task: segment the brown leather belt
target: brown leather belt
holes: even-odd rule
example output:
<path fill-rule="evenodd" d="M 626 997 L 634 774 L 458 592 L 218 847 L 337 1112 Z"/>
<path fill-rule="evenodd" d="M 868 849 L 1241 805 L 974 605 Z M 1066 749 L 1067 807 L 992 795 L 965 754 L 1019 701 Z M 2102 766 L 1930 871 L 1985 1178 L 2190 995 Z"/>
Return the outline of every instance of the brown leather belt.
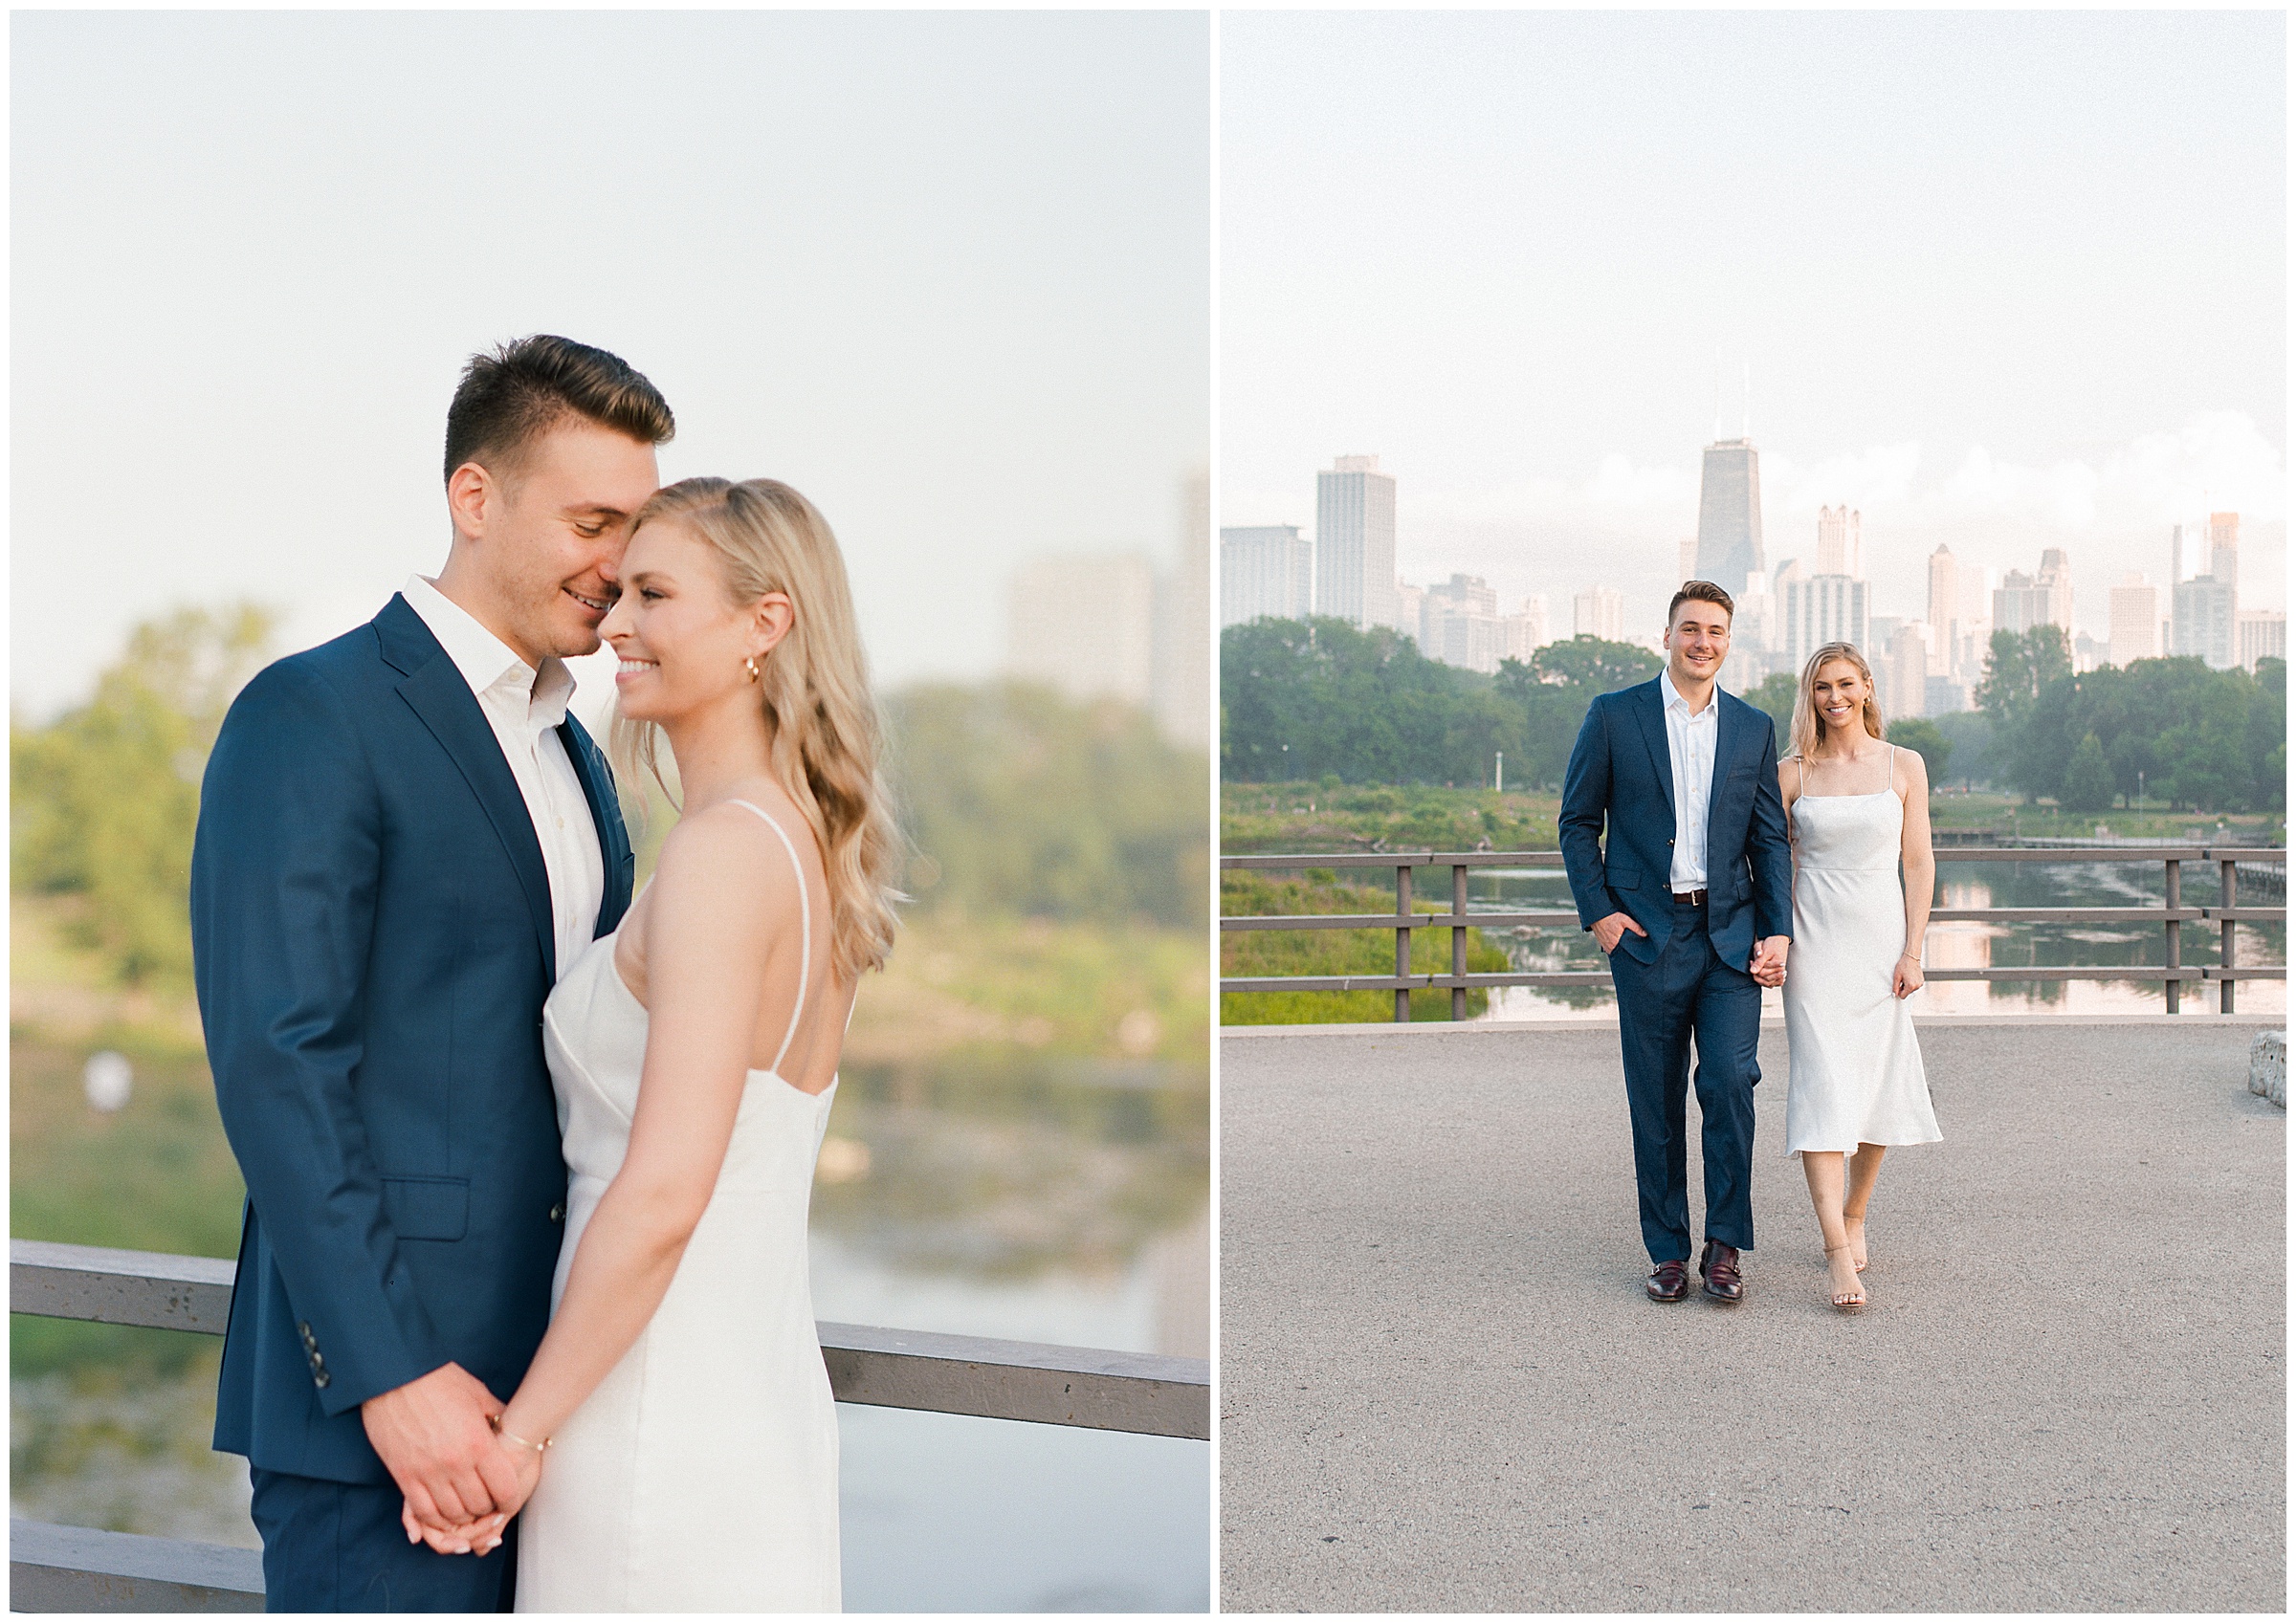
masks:
<path fill-rule="evenodd" d="M 1701 907 L 1707 904 L 1709 892 L 1705 888 L 1684 892 L 1675 892 L 1673 899 L 1679 905 Z"/>

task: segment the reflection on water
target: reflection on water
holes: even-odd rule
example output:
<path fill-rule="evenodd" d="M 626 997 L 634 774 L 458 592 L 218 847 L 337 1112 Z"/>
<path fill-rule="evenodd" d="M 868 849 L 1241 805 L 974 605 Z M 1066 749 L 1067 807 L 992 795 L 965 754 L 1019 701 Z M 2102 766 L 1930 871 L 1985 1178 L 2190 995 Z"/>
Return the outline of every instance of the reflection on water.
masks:
<path fill-rule="evenodd" d="M 1205 1094 L 1202 1079 L 1149 1065 L 945 1063 L 851 1073 L 841 1086 L 814 1209 L 811 1270 L 817 1312 L 832 1321 L 1206 1357 L 1210 1326 Z M 1208 1606 L 1209 1451 L 1201 1442 L 840 1405 L 847 1605 L 855 1611 L 1205 1610 Z M 11 1513 L 39 1520 L 253 1546 L 243 1462 L 210 1451 L 217 1342 L 125 1331 L 189 1349 L 129 1369 L 99 1364 L 11 1382 Z"/>
<path fill-rule="evenodd" d="M 2164 959 L 2162 924 L 1938 921 L 1930 926 L 1925 961 L 1929 967 L 2158 965 Z M 2159 906 L 2164 899 L 2165 874 L 2161 864 L 1957 863 L 1941 851 L 1934 906 L 1947 909 L 2119 907 Z M 1930 982 L 1908 1002 L 1922 1014 L 2165 1014 L 2161 983 L 2130 980 Z M 1603 971 L 1607 961 L 1589 934 L 1572 927 L 1522 927 L 1491 932 L 1517 971 Z M 1607 985 L 1582 988 L 1505 988 L 1495 990 L 1480 1020 L 1580 1019 L 1615 1020 L 1615 997 Z M 1469 911 L 1517 911 L 1573 908 L 1566 877 L 1560 870 L 1489 869 L 1469 875 Z M 2285 925 L 2274 922 L 2236 924 L 2235 958 L 2238 964 L 2285 964 Z M 2221 927 L 2188 922 L 2180 934 L 2181 961 L 2189 967 L 2219 962 Z M 2186 863 L 2179 898 L 2185 907 L 2217 906 L 2220 887 L 2215 864 Z M 2284 981 L 2244 981 L 2238 986 L 2238 1006 L 2242 1013 L 2285 1013 L 2286 989 Z M 2217 984 L 2186 983 L 2180 1012 L 2207 1013 L 2219 1007 Z M 1765 1014 L 1783 1015 L 1779 993 L 1766 992 Z M 2264 905 L 2257 890 L 2241 889 L 2242 905 Z"/>

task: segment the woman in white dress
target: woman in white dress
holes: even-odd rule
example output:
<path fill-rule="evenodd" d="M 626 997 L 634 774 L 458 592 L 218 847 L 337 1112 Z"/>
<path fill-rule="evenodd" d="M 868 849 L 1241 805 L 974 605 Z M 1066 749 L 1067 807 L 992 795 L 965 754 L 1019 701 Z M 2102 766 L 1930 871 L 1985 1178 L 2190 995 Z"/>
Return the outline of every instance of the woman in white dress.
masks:
<path fill-rule="evenodd" d="M 549 1331 L 497 1425 L 524 1492 L 516 1593 L 519 1611 L 837 1611 L 840 1604 L 836 1419 L 808 1295 L 806 1216 L 858 975 L 881 964 L 892 940 L 895 836 L 875 774 L 880 734 L 836 540 L 816 510 L 784 484 L 695 478 L 663 489 L 639 513 L 620 572 L 622 595 L 601 629 L 618 654 L 616 744 L 627 773 L 651 768 L 656 736 L 672 748 L 684 802 L 651 882 L 615 932 L 593 943 L 546 1001 L 543 1032 L 570 1178 Z M 512 1503 L 462 1533 L 477 1548 L 498 1542 Z"/>
<path fill-rule="evenodd" d="M 1790 1051 L 1787 1118 L 1788 1154 L 1799 1154 L 1824 1244 L 1831 1302 L 1844 1311 L 1865 1305 L 1866 1215 L 1888 1146 L 1940 1141 L 1910 1010 L 1903 1000 L 1923 984 L 1921 958 L 1933 878 L 1925 763 L 1919 754 L 1886 743 L 1869 666 L 1852 644 L 1831 643 L 1815 651 L 1802 672 L 1792 726 L 1795 750 L 1778 767 L 1795 861 L 1793 949 L 1783 990 Z"/>

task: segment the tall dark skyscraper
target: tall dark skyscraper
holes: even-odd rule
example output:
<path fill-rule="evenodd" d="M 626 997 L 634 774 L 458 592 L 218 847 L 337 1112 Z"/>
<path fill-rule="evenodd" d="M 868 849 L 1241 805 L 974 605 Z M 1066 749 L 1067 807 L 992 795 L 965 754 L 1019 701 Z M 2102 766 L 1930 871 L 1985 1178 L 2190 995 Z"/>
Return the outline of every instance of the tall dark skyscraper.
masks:
<path fill-rule="evenodd" d="M 1758 453 L 1748 437 L 1710 445 L 1704 451 L 1697 553 L 1698 577 L 1715 583 L 1735 596 L 1745 591 L 1749 575 L 1765 570 L 1759 492 Z"/>

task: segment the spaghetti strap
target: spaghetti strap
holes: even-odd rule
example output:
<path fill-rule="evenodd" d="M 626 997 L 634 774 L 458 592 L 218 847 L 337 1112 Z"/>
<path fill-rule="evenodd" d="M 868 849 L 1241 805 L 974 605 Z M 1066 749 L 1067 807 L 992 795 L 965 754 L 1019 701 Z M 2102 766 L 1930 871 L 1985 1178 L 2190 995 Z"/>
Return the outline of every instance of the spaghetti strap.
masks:
<path fill-rule="evenodd" d="M 779 837 L 793 865 L 800 890 L 801 911 L 801 970 L 800 982 L 789 1026 L 783 1042 L 768 1069 L 777 1075 L 801 1021 L 808 988 L 810 951 L 810 919 L 809 895 L 802 862 L 790 838 L 776 820 L 757 805 L 745 800 L 735 799 L 730 803 L 745 807 L 765 822 Z"/>
<path fill-rule="evenodd" d="M 1802 756 L 1798 752 L 1795 757 L 1798 771 L 1798 798 L 1806 792 L 1806 770 Z"/>

